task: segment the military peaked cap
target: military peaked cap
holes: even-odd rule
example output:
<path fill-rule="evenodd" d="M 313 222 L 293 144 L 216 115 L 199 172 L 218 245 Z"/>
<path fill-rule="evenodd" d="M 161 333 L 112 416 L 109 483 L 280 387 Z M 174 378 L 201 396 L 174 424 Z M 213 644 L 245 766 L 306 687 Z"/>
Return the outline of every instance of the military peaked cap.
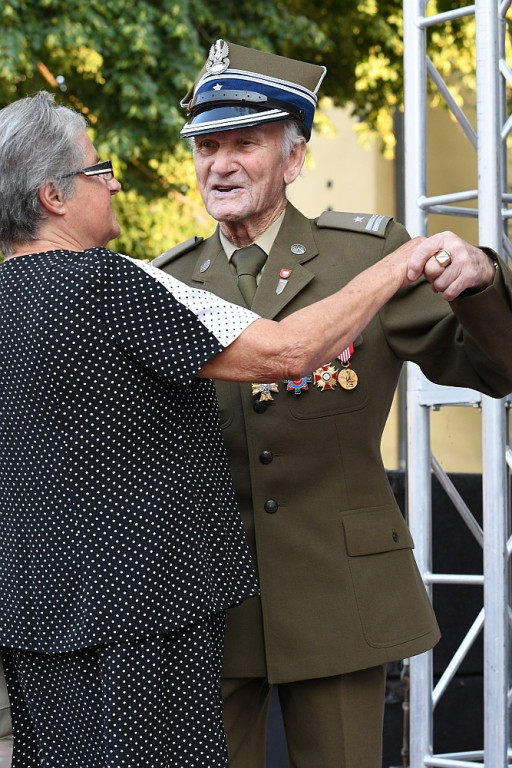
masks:
<path fill-rule="evenodd" d="M 194 84 L 180 104 L 188 110 L 188 120 L 181 132 L 182 136 L 188 137 L 293 118 L 299 122 L 307 140 L 310 138 L 317 98 L 317 92 L 326 72 L 326 67 L 295 60 L 245 47 L 222 40 L 218 40 L 211 46 L 209 56 Z"/>

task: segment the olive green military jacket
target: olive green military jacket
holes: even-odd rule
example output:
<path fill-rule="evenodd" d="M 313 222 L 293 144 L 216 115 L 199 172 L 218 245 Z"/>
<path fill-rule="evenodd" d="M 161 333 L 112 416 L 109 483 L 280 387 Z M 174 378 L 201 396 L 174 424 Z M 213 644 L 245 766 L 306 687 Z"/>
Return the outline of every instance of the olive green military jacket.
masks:
<path fill-rule="evenodd" d="M 380 454 L 380 441 L 404 360 L 416 361 L 428 377 L 440 384 L 469 386 L 496 397 L 512 391 L 512 279 L 500 262 L 494 285 L 481 293 L 447 304 L 424 280 L 400 292 L 379 312 L 355 342 L 349 366 L 358 376 L 357 387 L 343 389 L 332 373 L 318 372 L 303 390 L 279 381 L 267 400 L 253 394 L 251 384 L 217 383 L 219 409 L 240 511 L 260 579 L 261 595 L 228 612 L 224 676 L 267 676 L 270 682 L 283 682 L 334 675 L 410 656 L 431 648 L 439 638 L 437 623 L 413 557 L 413 541 L 390 488 Z M 403 227 L 379 216 L 327 213 L 312 222 L 290 205 L 263 271 L 252 309 L 263 316 L 277 320 L 333 292 L 409 238 Z M 205 241 L 189 242 L 158 258 L 156 264 L 187 284 L 213 292 L 230 301 L 244 305 L 217 233 Z M 325 362 L 339 372 L 344 364 L 336 360 Z"/>

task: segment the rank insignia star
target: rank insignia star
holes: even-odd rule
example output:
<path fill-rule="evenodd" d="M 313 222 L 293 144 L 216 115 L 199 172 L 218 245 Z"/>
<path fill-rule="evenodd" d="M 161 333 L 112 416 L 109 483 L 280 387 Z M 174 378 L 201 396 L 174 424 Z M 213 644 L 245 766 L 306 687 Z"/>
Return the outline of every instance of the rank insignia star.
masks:
<path fill-rule="evenodd" d="M 310 383 L 312 379 L 311 375 L 301 378 L 297 380 L 286 380 L 285 382 L 287 385 L 287 391 L 293 391 L 295 395 L 300 395 L 303 390 L 308 390 L 308 383 Z"/>
<path fill-rule="evenodd" d="M 313 372 L 314 382 L 322 391 L 328 390 L 332 390 L 335 388 L 338 378 L 338 372 L 332 365 L 326 364 Z"/>
<path fill-rule="evenodd" d="M 278 391 L 278 385 L 275 383 L 268 383 L 264 384 L 258 383 L 252 383 L 252 395 L 260 395 L 259 401 L 273 401 L 272 392 L 277 393 Z"/>

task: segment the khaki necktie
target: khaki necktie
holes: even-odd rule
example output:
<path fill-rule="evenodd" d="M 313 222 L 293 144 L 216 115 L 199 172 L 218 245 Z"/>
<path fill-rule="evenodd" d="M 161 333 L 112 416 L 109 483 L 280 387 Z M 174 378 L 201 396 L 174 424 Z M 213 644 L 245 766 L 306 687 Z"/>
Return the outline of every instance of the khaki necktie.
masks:
<path fill-rule="evenodd" d="M 243 296 L 247 306 L 251 307 L 256 290 L 257 284 L 256 278 L 265 263 L 267 257 L 265 253 L 259 246 L 252 244 L 250 246 L 236 250 L 233 254 L 231 259 L 236 268 L 239 288 Z"/>

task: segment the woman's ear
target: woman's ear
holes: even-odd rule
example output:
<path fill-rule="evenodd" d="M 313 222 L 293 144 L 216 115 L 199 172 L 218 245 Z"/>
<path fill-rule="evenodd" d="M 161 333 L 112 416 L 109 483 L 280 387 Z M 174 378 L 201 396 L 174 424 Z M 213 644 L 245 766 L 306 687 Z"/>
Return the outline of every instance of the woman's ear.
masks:
<path fill-rule="evenodd" d="M 62 193 L 57 185 L 54 181 L 48 181 L 39 188 L 39 199 L 41 204 L 45 210 L 54 214 L 55 215 L 63 215 L 65 212 L 65 203 L 62 197 Z"/>

